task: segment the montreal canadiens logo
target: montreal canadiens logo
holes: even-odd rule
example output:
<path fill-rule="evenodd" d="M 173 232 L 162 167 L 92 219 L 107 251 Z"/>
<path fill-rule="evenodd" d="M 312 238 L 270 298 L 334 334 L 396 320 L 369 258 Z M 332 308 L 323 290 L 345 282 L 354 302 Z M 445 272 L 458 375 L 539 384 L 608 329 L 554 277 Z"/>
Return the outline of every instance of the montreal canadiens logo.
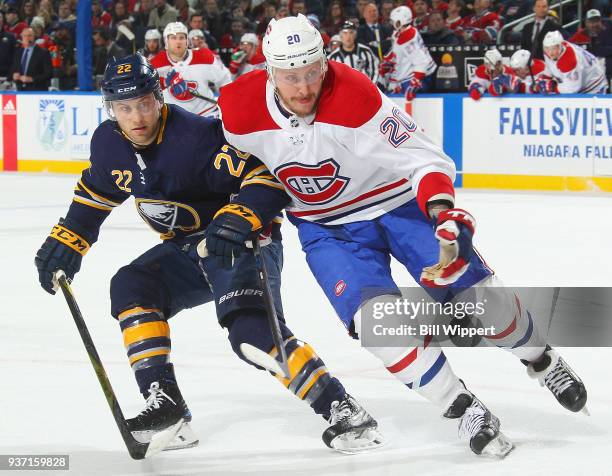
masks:
<path fill-rule="evenodd" d="M 329 159 L 314 165 L 308 165 L 292 163 L 286 164 L 275 169 L 275 174 L 293 196 L 302 202 L 309 205 L 318 205 L 327 203 L 335 199 L 341 194 L 348 184 L 351 179 L 339 175 L 340 167 L 333 159 Z"/>
<path fill-rule="evenodd" d="M 337 296 L 338 297 L 343 293 L 346 288 L 347 285 L 345 281 L 343 280 L 339 280 L 336 284 L 334 289 L 336 297 Z"/>

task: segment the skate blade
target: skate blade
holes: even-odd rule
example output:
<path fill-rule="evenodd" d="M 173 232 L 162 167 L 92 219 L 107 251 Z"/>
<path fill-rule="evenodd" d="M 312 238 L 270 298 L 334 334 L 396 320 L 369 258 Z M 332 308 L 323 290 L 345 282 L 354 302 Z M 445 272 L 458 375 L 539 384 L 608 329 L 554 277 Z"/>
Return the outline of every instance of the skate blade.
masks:
<path fill-rule="evenodd" d="M 503 433 L 499 432 L 499 434 L 486 445 L 483 449 L 481 455 L 499 458 L 503 458 L 514 449 L 514 445 Z"/>
<path fill-rule="evenodd" d="M 332 440 L 330 444 L 334 450 L 344 454 L 358 454 L 376 450 L 385 445 L 388 441 L 375 429 L 368 429 L 358 432 L 350 432 L 339 436 Z"/>
<path fill-rule="evenodd" d="M 147 450 L 145 456 L 145 458 L 152 456 L 160 452 L 173 440 L 183 424 L 185 420 L 181 419 L 179 421 L 170 427 L 156 433 L 151 436 Z"/>
<path fill-rule="evenodd" d="M 174 438 L 164 449 L 164 451 L 170 451 L 195 447 L 199 444 L 199 440 L 197 436 L 189 424 L 185 421 Z"/>

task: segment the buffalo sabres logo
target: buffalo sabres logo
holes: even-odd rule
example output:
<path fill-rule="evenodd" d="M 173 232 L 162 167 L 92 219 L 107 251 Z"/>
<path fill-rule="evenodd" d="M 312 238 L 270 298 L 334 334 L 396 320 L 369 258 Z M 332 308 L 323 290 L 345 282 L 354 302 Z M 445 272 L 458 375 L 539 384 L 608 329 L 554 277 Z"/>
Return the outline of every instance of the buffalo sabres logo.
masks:
<path fill-rule="evenodd" d="M 333 200 L 340 195 L 349 183 L 350 178 L 339 175 L 340 167 L 333 159 L 329 159 L 314 165 L 308 165 L 292 163 L 286 164 L 275 169 L 275 174 L 285 186 L 288 192 L 300 201 L 309 205 L 318 205 L 327 203 Z"/>
<path fill-rule="evenodd" d="M 148 199 L 136 199 L 136 205 L 138 213 L 148 225 L 161 234 L 162 239 L 170 239 L 177 235 L 175 230 L 187 233 L 199 230 L 201 222 L 198 214 L 195 209 L 187 205 L 181 203 Z"/>

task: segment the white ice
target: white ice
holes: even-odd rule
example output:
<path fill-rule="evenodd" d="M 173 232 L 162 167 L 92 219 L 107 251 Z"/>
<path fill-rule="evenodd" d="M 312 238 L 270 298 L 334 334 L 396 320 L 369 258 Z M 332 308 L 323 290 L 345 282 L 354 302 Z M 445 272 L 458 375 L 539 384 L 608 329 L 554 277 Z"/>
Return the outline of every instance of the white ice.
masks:
<path fill-rule="evenodd" d="M 557 475 L 611 474 L 612 424 L 611 348 L 559 349 L 588 386 L 590 417 L 561 409 L 548 391 L 526 376 L 525 368 L 512 355 L 496 349 L 448 349 L 448 356 L 455 370 L 501 419 L 505 434 L 516 442 L 516 449 L 503 461 L 478 458 L 456 436 L 456 423 L 440 418 L 438 411 L 391 377 L 376 360 L 347 335 L 308 270 L 291 224 L 285 226 L 284 306 L 290 326 L 299 337 L 310 342 L 351 393 L 374 415 L 390 443 L 376 453 L 352 456 L 333 453 L 320 441 L 325 422 L 289 393 L 275 379 L 235 358 L 210 304 L 182 313 L 172 320 L 173 358 L 182 390 L 194 416 L 193 427 L 200 437 L 200 445 L 193 449 L 162 454 L 144 462 L 132 461 L 126 452 L 63 298 L 46 294 L 39 286 L 32 258 L 54 223 L 64 214 L 71 199 L 75 176 L 0 174 L 1 257 L 0 262 L 0 453 L 70 454 L 70 475 L 333 475 L 505 475 L 528 474 Z M 610 242 L 612 197 L 571 194 L 540 194 L 458 191 L 458 204 L 478 217 L 476 244 L 491 266 L 507 284 L 541 286 L 561 285 L 612 286 Z M 72 286 L 125 413 L 132 416 L 143 404 L 127 362 L 118 325 L 109 315 L 109 281 L 116 270 L 158 242 L 158 237 L 139 219 L 132 203 L 126 203 L 111 215 Z M 411 278 L 395 265 L 398 284 L 411 284 Z"/>

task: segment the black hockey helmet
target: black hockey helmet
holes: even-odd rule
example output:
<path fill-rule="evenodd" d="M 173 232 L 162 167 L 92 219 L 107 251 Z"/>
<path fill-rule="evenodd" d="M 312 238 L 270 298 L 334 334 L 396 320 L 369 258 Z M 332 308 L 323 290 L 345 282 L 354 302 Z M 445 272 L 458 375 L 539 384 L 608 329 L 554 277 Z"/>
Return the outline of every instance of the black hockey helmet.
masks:
<path fill-rule="evenodd" d="M 111 101 L 132 99 L 144 96 L 152 92 L 158 101 L 163 105 L 163 96 L 161 90 L 159 76 L 158 72 L 152 66 L 144 56 L 140 54 L 134 54 L 118 58 L 112 57 L 106 66 L 101 85 L 101 89 L 107 114 L 111 119 L 115 119 L 111 105 Z"/>

